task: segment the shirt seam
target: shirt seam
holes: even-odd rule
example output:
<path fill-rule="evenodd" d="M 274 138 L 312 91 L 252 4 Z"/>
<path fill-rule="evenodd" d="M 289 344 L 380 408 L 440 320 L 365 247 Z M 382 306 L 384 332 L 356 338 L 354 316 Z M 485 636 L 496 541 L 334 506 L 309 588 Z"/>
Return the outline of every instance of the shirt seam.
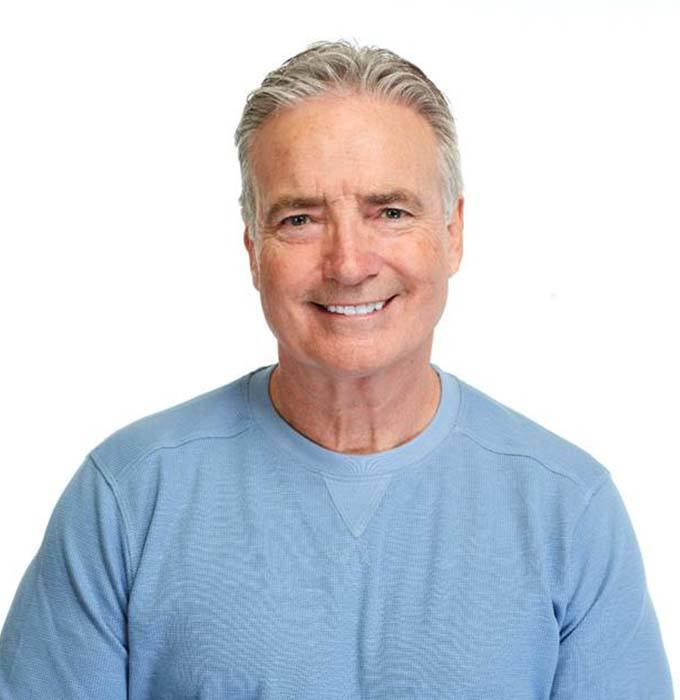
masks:
<path fill-rule="evenodd" d="M 579 526 L 584 519 L 587 512 L 596 495 L 601 492 L 607 483 L 612 483 L 610 474 L 606 473 L 590 490 L 586 495 L 584 503 L 570 530 L 567 540 L 566 574 L 564 580 L 565 590 L 562 591 L 562 597 L 564 610 L 566 611 L 569 604 L 567 597 L 567 593 L 571 588 L 573 572 L 572 567 L 572 563 L 575 535 Z M 579 621 L 564 635 L 560 634 L 560 644 L 570 636 L 576 630 L 580 627 L 582 621 L 588 615 L 589 609 L 583 615 Z"/>
<path fill-rule="evenodd" d="M 567 467 L 556 459 L 553 465 L 533 454 L 526 452 L 515 452 L 494 448 L 477 435 L 475 431 L 465 427 L 463 422 L 457 419 L 456 423 L 458 431 L 466 436 L 484 449 L 495 454 L 527 458 L 536 462 L 546 470 L 570 481 L 580 488 L 585 490 L 586 497 L 593 487 L 581 481 L 570 473 Z M 461 403 L 459 416 L 463 417 L 463 410 L 470 388 L 459 381 L 461 392 Z M 581 450 L 583 454 L 604 472 L 603 479 L 610 474 L 609 470 L 589 453 Z M 517 413 L 512 409 L 508 409 L 512 412 Z M 509 408 L 501 404 L 505 409 Z M 543 426 L 536 424 L 539 428 Z M 520 417 L 529 420 L 524 416 Z M 599 479 L 596 484 L 600 483 Z"/>
<path fill-rule="evenodd" d="M 111 491 L 122 521 L 123 529 L 125 560 L 127 583 L 126 596 L 129 600 L 129 596 L 133 583 L 132 558 L 131 554 L 130 537 L 131 526 L 129 517 L 124 507 L 117 483 L 99 458 L 95 458 L 93 452 L 89 452 L 89 457 L 94 469 L 105 482 Z"/>
<path fill-rule="evenodd" d="M 209 433 L 189 435 L 176 441 L 154 445 L 134 458 L 123 466 L 118 473 L 118 480 L 122 481 L 127 472 L 139 463 L 149 458 L 154 452 L 165 449 L 177 449 L 189 443 L 202 440 L 213 440 L 230 439 L 249 429 L 249 425 L 239 425 L 234 427 L 233 431 L 226 434 L 217 434 Z"/>
<path fill-rule="evenodd" d="M 457 427 L 456 430 L 467 437 L 481 447 L 491 453 L 504 456 L 525 458 L 535 461 L 547 471 L 558 476 L 569 480 L 581 489 L 586 488 L 586 497 L 589 492 L 588 488 L 580 481 L 566 471 L 562 471 L 552 466 L 544 460 L 534 455 L 527 452 L 518 451 L 516 452 L 505 450 L 496 449 L 487 444 L 477 436 L 465 428 Z M 609 474 L 608 470 L 598 462 L 597 464 L 606 472 L 605 477 Z"/>

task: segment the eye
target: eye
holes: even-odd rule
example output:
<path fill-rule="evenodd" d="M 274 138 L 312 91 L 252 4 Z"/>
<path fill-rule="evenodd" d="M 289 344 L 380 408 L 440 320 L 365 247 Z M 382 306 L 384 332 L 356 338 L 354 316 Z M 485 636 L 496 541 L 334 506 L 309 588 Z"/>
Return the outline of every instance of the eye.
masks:
<path fill-rule="evenodd" d="M 307 214 L 295 214 L 297 215 L 292 215 L 281 220 L 280 225 L 286 225 L 286 222 L 290 222 L 290 225 L 297 227 L 305 223 L 308 218 L 309 218 Z"/>
<path fill-rule="evenodd" d="M 410 214 L 402 209 L 389 207 L 381 210 L 381 216 L 387 213 L 387 217 L 382 217 L 394 220 L 399 220 Z"/>

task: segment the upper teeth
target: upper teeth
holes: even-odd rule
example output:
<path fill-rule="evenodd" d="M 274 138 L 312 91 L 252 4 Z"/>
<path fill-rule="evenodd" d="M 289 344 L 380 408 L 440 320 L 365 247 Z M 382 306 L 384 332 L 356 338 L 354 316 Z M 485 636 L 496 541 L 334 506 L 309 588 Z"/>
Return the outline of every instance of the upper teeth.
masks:
<path fill-rule="evenodd" d="M 336 313 L 351 315 L 356 314 L 356 315 L 365 314 L 381 309 L 385 305 L 386 301 L 381 301 L 379 302 L 354 306 L 336 306 L 332 305 L 324 307 L 329 311 Z"/>

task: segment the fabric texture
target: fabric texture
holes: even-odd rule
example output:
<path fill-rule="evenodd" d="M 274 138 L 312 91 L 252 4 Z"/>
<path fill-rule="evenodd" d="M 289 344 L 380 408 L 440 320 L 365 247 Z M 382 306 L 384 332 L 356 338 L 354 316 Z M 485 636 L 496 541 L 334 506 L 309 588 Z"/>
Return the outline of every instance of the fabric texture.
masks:
<path fill-rule="evenodd" d="M 634 531 L 610 472 L 589 454 L 433 364 L 441 382 L 441 399 L 433 420 L 415 439 L 388 451 L 361 456 L 331 452 L 297 432 L 274 410 L 268 390 L 273 365 L 261 367 L 221 387 L 134 422 L 114 432 L 89 452 L 56 504 L 39 550 L 21 580 L 0 636 L 0 700 L 305 699 L 614 700 L 668 700 L 673 697 L 670 674 Z"/>

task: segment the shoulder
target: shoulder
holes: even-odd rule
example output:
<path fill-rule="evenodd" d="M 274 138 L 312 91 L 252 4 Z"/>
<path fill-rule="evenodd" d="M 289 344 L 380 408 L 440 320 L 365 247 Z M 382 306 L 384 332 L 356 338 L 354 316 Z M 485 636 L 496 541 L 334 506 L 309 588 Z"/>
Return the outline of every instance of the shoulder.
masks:
<path fill-rule="evenodd" d="M 196 441 L 212 439 L 229 439 L 248 429 L 251 423 L 246 394 L 249 378 L 257 369 L 224 385 L 192 397 L 180 403 L 137 419 L 113 432 L 91 450 L 90 454 L 95 463 L 114 480 L 118 480 L 128 469 L 160 450 L 175 449 Z"/>
<path fill-rule="evenodd" d="M 460 389 L 460 407 L 455 429 L 479 449 L 508 463 L 514 462 L 525 465 L 529 462 L 533 466 L 532 473 L 539 474 L 549 481 L 561 483 L 564 488 L 588 498 L 610 475 L 609 471 L 592 455 L 580 447 L 512 408 L 504 404 L 462 380 L 457 379 Z"/>

